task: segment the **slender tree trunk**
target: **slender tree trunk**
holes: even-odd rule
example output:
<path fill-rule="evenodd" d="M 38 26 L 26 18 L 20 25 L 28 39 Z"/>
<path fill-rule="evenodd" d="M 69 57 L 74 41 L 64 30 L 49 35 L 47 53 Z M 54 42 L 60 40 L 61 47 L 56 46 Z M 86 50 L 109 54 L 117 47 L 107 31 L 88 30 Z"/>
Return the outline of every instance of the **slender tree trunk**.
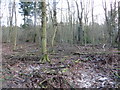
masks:
<path fill-rule="evenodd" d="M 52 39 L 52 49 L 54 45 L 55 38 L 57 31 L 57 26 L 55 26 L 54 29 L 54 31 Z"/>
<path fill-rule="evenodd" d="M 110 35 L 111 39 L 110 37 L 111 41 L 110 43 L 112 47 L 113 45 L 114 47 L 115 41 L 114 43 L 115 39 L 114 41 L 115 32 L 114 34 L 116 25 L 116 20 L 115 20 L 117 15 L 116 12 L 117 12 L 116 9 L 116 1 L 114 2 L 114 6 L 113 8 L 113 3 L 110 4 L 111 12 L 111 18 L 110 29 L 111 27 L 110 31 Z"/>
<path fill-rule="evenodd" d="M 82 31 L 83 26 L 82 22 L 83 14 L 83 8 L 82 1 L 80 2 L 81 8 L 81 12 L 80 12 L 78 3 L 77 2 L 76 0 L 76 4 L 78 16 L 79 23 L 78 32 L 78 44 L 82 44 L 83 42 L 83 29 Z"/>
<path fill-rule="evenodd" d="M 36 0 L 35 0 L 34 5 L 34 37 L 33 41 L 35 44 L 37 35 L 36 22 L 36 16 L 37 18 L 36 14 L 37 16 L 36 8 L 36 4 L 37 4 Z"/>
<path fill-rule="evenodd" d="M 10 25 L 11 19 L 11 12 L 12 14 L 11 10 L 12 6 L 11 4 L 12 4 L 11 0 L 9 2 L 9 6 L 8 4 L 9 8 L 8 6 L 9 12 L 9 18 L 7 22 L 7 25 L 9 26 L 9 30 L 8 34 L 9 32 L 7 42 L 10 42 L 10 33 L 11 29 Z"/>
<path fill-rule="evenodd" d="M 76 37 L 75 30 L 76 28 L 75 27 L 76 23 L 75 25 L 75 17 L 74 19 L 75 15 L 74 14 L 72 15 L 73 19 L 73 44 L 77 43 L 76 42 L 75 35 Z"/>
<path fill-rule="evenodd" d="M 111 18 L 110 23 L 111 28 L 110 31 L 110 43 L 112 46 L 113 40 L 113 32 L 112 31 L 113 27 L 111 26 L 113 23 L 112 24 L 113 20 L 113 13 L 112 4 L 110 4 L 111 11 L 109 12 L 111 13 L 110 16 L 111 17 L 110 20 Z"/>
<path fill-rule="evenodd" d="M 116 25 L 116 18 L 117 14 L 116 11 L 117 13 L 116 8 L 116 0 L 115 0 L 114 5 L 114 9 L 113 7 L 113 3 L 110 4 L 110 11 L 107 10 L 107 7 L 106 0 L 105 1 L 103 4 L 103 8 L 105 13 L 105 22 L 108 34 L 107 32 L 106 35 L 104 33 L 105 37 L 103 37 L 107 40 L 105 40 L 105 44 L 106 42 L 111 46 L 113 46 L 115 42 L 114 41 L 116 40 L 114 40 Z M 108 13 L 109 12 L 111 13 Z M 106 36 L 107 36 L 108 37 L 106 37 Z"/>
<path fill-rule="evenodd" d="M 70 5 L 69 1 L 67 0 L 68 8 L 68 12 L 69 24 L 68 22 L 69 26 L 68 24 L 70 34 L 69 35 L 69 39 L 71 45 L 73 42 L 73 37 L 72 33 L 73 35 L 72 26 L 72 16 L 71 12 Z"/>
<path fill-rule="evenodd" d="M 107 41 L 111 46 L 111 27 L 110 22 L 111 22 L 108 17 L 108 13 L 107 15 L 108 12 L 106 2 L 105 0 L 103 7 L 105 14 L 105 18 L 106 24 L 108 35 Z"/>
<path fill-rule="evenodd" d="M 86 2 L 86 3 L 84 7 L 84 20 L 85 24 L 84 29 L 84 41 L 85 47 L 87 43 L 88 33 L 87 35 L 88 29 L 88 16 L 89 12 L 88 8 L 90 4 L 90 1 Z"/>
<path fill-rule="evenodd" d="M 17 22 L 16 9 L 16 5 L 15 0 L 14 1 L 14 6 L 15 18 L 15 25 L 14 32 L 15 30 L 14 39 L 14 49 L 12 50 L 16 50 L 17 37 Z"/>
<path fill-rule="evenodd" d="M 54 45 L 55 38 L 57 31 L 57 19 L 56 15 L 57 17 L 56 6 L 56 0 L 53 0 L 54 5 L 53 8 L 53 27 L 54 31 L 52 39 L 52 49 Z"/>
<path fill-rule="evenodd" d="M 1 45 L 2 41 L 2 31 L 1 22 L 2 16 L 1 12 L 2 8 L 1 4 L 1 0 L 0 1 L 0 47 L 2 44 Z M 1 47 L 0 49 L 1 51 Z"/>
<path fill-rule="evenodd" d="M 61 19 L 60 23 L 61 21 L 60 28 L 60 32 L 61 30 L 60 35 L 60 41 L 62 44 L 64 40 L 62 39 L 64 39 L 63 36 L 64 35 L 63 32 L 63 22 L 64 24 L 63 19 L 63 14 L 62 7 L 63 1 L 61 0 Z"/>
<path fill-rule="evenodd" d="M 1 29 L 1 21 L 2 17 L 1 10 L 1 0 L 0 1 L 0 31 Z"/>
<path fill-rule="evenodd" d="M 93 46 L 95 44 L 95 40 L 94 33 L 94 1 L 92 0 L 91 6 L 92 8 L 92 29 L 93 35 L 92 33 L 93 37 L 92 35 L 92 40 Z"/>
<path fill-rule="evenodd" d="M 13 21 L 13 17 L 14 7 L 15 7 L 13 2 L 12 9 L 12 11 L 9 7 L 9 13 L 10 17 L 9 15 L 10 19 L 10 23 L 9 34 L 8 42 L 12 42 L 12 37 L 11 33 L 13 29 L 13 24 L 12 26 Z M 11 6 L 10 5 L 10 7 L 11 7 Z"/>
<path fill-rule="evenodd" d="M 46 28 L 46 0 L 42 0 L 41 4 L 42 6 L 42 21 L 41 19 L 42 27 L 41 25 L 42 33 L 42 37 L 41 35 L 42 43 L 42 52 L 43 56 L 41 61 L 42 63 L 49 62 L 50 62 L 49 57 L 48 59 L 47 48 L 47 41 Z"/>
<path fill-rule="evenodd" d="M 120 0 L 118 3 L 118 50 L 120 50 Z"/>
<path fill-rule="evenodd" d="M 1 21 L 2 18 L 1 13 L 1 9 L 2 11 L 1 6 L 1 0 L 0 1 L 0 63 L 1 61 L 0 68 L 1 72 L 2 70 L 2 34 Z M 2 82 L 0 82 L 0 89 L 4 88 L 2 86 Z"/>
<path fill-rule="evenodd" d="M 87 33 L 87 29 L 88 31 L 87 27 L 88 23 L 88 18 L 86 14 L 85 16 L 85 20 L 84 33 L 84 43 L 86 47 L 87 43 L 87 36 L 88 38 Z"/>

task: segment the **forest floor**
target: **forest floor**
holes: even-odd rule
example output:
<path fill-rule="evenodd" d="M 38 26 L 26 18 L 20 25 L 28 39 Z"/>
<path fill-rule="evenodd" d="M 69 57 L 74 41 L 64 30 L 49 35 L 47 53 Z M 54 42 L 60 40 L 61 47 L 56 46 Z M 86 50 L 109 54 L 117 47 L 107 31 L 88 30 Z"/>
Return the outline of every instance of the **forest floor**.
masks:
<path fill-rule="evenodd" d="M 117 50 L 116 48 L 106 48 L 104 49 L 100 46 L 94 46 L 94 47 L 90 45 L 86 46 L 81 46 L 65 44 L 61 44 L 54 46 L 54 52 L 50 52 L 50 49 L 49 52 L 49 57 L 51 61 L 51 65 L 50 63 L 43 64 L 39 62 L 41 56 L 39 55 L 40 51 L 40 50 L 36 44 L 30 43 L 21 44 L 17 46 L 17 50 L 13 51 L 12 48 L 11 44 L 6 43 L 2 43 L 2 74 L 1 79 L 3 88 L 116 88 L 120 87 L 120 55 L 116 54 Z"/>

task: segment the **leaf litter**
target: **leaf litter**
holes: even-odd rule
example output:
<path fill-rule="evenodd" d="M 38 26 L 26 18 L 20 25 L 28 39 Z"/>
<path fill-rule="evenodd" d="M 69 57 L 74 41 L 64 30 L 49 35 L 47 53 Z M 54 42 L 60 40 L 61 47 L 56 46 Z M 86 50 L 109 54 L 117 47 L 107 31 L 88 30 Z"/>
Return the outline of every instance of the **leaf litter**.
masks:
<path fill-rule="evenodd" d="M 41 64 L 39 61 L 38 50 L 35 50 L 36 45 L 31 45 L 31 47 L 29 51 L 29 46 L 27 47 L 26 45 L 26 53 L 21 50 L 14 52 L 10 49 L 10 45 L 3 45 L 3 54 L 2 52 L 3 58 L 2 57 L 3 64 L 2 77 L 1 81 L 3 82 L 3 87 L 6 88 L 116 88 L 120 87 L 120 64 L 120 56 L 117 54 L 96 54 L 94 53 L 84 54 L 92 50 L 94 50 L 90 47 L 74 46 L 67 45 L 66 49 L 65 46 L 59 45 L 60 46 L 55 46 L 54 50 L 56 54 L 50 54 L 50 58 L 52 62 L 52 64 Z M 36 51 L 32 55 L 29 53 L 33 52 L 30 50 L 32 50 Z M 85 49 L 84 52 L 79 53 L 80 51 L 84 51 L 81 49 Z M 23 47 L 24 49 L 24 44 Z M 78 47 L 79 47 L 79 51 L 78 48 Z"/>

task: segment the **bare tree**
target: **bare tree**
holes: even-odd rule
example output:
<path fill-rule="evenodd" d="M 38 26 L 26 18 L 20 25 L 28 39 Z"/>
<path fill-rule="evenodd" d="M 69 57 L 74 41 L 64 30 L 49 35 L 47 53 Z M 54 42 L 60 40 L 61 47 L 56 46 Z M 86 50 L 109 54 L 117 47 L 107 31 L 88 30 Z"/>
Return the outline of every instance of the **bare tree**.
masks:
<path fill-rule="evenodd" d="M 104 11 L 105 15 L 104 13 L 105 17 L 105 23 L 107 28 L 107 32 L 109 32 L 110 27 L 109 18 L 108 20 L 108 15 L 107 11 L 108 13 L 107 7 L 106 0 L 103 2 L 103 7 Z M 109 42 L 109 40 L 108 40 L 110 36 L 108 36 L 107 42 Z M 109 35 L 109 34 L 108 33 L 108 35 Z"/>
<path fill-rule="evenodd" d="M 16 50 L 17 37 L 17 22 L 16 9 L 16 5 L 15 0 L 14 1 L 14 8 L 15 18 L 15 22 L 14 35 L 14 49 L 12 50 Z"/>
<path fill-rule="evenodd" d="M 0 60 L 1 58 L 0 62 L 2 62 L 2 34 L 1 21 L 1 17 L 2 19 L 1 12 L 1 0 L 0 1 Z M 2 89 L 2 82 L 0 82 L 0 89 Z M 0 69 L 2 72 L 2 64 L 0 64 Z"/>
<path fill-rule="evenodd" d="M 13 29 L 13 15 L 15 4 L 14 3 L 12 4 L 11 0 L 10 0 L 9 7 L 9 27 L 10 25 L 9 30 L 9 35 L 8 42 L 12 42 L 12 33 L 11 33 Z"/>
<path fill-rule="evenodd" d="M 34 33 L 34 37 L 33 42 L 36 42 L 37 31 L 36 27 L 37 15 L 37 7 L 36 9 L 37 5 L 37 1 L 35 0 L 34 5 L 34 31 L 35 29 Z"/>
<path fill-rule="evenodd" d="M 116 0 L 115 0 L 114 4 L 114 8 L 113 5 L 113 3 L 110 4 L 110 11 L 107 10 L 106 0 L 105 2 L 104 0 L 103 7 L 105 14 L 105 20 L 108 34 L 108 38 L 107 42 L 112 46 L 114 42 L 113 43 L 114 39 L 115 26 L 116 28 L 115 24 L 116 26 L 116 21 L 115 21 L 117 13 L 116 12 Z"/>
<path fill-rule="evenodd" d="M 67 0 L 68 8 L 68 16 L 69 20 L 68 18 L 69 22 L 68 25 L 69 23 L 68 28 L 70 29 L 68 29 L 70 34 L 69 35 L 69 41 L 72 45 L 73 41 L 73 32 L 72 27 L 73 29 L 72 24 L 72 9 L 71 9 L 69 0 Z M 72 2 L 71 1 L 71 3 L 72 3 Z"/>
<path fill-rule="evenodd" d="M 72 22 L 73 26 L 72 24 L 73 30 L 73 44 L 75 44 L 77 39 L 76 38 L 76 34 L 75 30 L 76 30 L 75 17 L 75 7 L 73 7 L 73 9 L 72 20 L 73 24 Z"/>
<path fill-rule="evenodd" d="M 42 63 L 49 62 L 50 62 L 49 57 L 48 59 L 47 46 L 47 41 L 46 28 L 46 15 L 47 17 L 46 12 L 46 0 L 42 0 L 41 4 L 42 8 L 41 10 L 42 12 L 42 21 L 41 19 L 42 27 L 41 25 L 42 35 L 41 37 L 42 41 L 42 52 L 43 56 L 41 60 Z"/>
<path fill-rule="evenodd" d="M 90 1 L 89 0 L 85 3 L 84 8 L 84 23 L 85 21 L 84 30 L 84 43 L 86 47 L 87 41 L 87 32 L 88 28 L 87 27 L 88 23 L 88 19 L 89 9 L 88 8 L 90 4 Z"/>
<path fill-rule="evenodd" d="M 78 44 L 82 43 L 81 44 L 83 43 L 83 38 L 82 40 L 83 36 L 82 32 L 83 30 L 82 31 L 83 24 L 82 26 L 83 13 L 83 8 L 84 10 L 82 0 L 80 2 L 81 10 L 79 10 L 79 6 L 77 1 L 75 1 L 77 9 L 77 14 L 79 22 L 78 33 Z"/>
<path fill-rule="evenodd" d="M 1 29 L 1 21 L 2 17 L 1 12 L 1 0 L 0 1 L 0 31 Z"/>
<path fill-rule="evenodd" d="M 56 0 L 53 0 L 53 19 L 52 20 L 54 32 L 53 31 L 52 43 L 51 42 L 52 47 L 53 47 L 55 39 L 55 38 L 57 31 L 57 18 L 56 5 Z"/>
<path fill-rule="evenodd" d="M 95 44 L 95 40 L 94 33 L 94 0 L 91 1 L 91 2 L 92 14 L 91 12 L 92 16 L 92 33 L 93 31 L 92 40 L 93 44 Z"/>
<path fill-rule="evenodd" d="M 2 42 L 2 34 L 1 21 L 2 17 L 1 12 L 1 0 L 0 1 L 0 52 L 1 54 L 1 50 L 2 46 L 1 48 L 2 44 L 1 45 Z M 0 53 L 0 57 L 1 59 L 1 55 Z M 0 84 L 2 85 L 1 82 Z M 0 68 L 1 68 L 1 67 L 0 66 Z M 0 88 L 1 88 L 1 87 L 0 86 Z"/>
<path fill-rule="evenodd" d="M 115 39 L 115 37 L 114 39 L 116 28 L 116 20 L 115 20 L 117 15 L 116 4 L 116 0 L 115 1 L 115 2 L 110 4 L 111 9 L 110 12 L 110 23 L 111 27 L 110 36 L 110 42 L 113 47 Z"/>
<path fill-rule="evenodd" d="M 118 50 L 120 50 L 120 0 L 118 3 Z"/>

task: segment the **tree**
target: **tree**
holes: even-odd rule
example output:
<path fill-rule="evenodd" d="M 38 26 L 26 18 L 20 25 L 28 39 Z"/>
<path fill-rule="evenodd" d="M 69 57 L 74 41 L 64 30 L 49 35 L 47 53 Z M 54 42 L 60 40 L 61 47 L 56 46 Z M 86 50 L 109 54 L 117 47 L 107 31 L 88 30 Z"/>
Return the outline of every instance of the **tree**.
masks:
<path fill-rule="evenodd" d="M 36 23 L 37 19 L 36 21 L 37 17 L 37 1 L 35 0 L 34 5 L 34 27 L 35 31 L 34 38 L 33 42 L 36 42 L 37 31 L 36 28 Z"/>
<path fill-rule="evenodd" d="M 36 27 L 37 25 L 37 21 L 38 17 L 41 17 L 41 10 L 42 6 L 41 8 L 41 2 L 37 2 L 37 0 L 35 0 L 34 3 L 34 10 L 33 8 L 34 12 L 33 11 L 34 19 L 34 32 L 35 30 L 34 34 L 33 38 L 34 36 L 33 42 L 36 42 L 39 44 L 41 42 L 37 42 L 37 41 L 36 38 L 36 37 L 40 37 L 39 36 L 39 32 Z M 40 39 L 41 38 L 39 38 L 39 39 Z"/>
<path fill-rule="evenodd" d="M 14 32 L 15 30 L 14 35 L 14 49 L 12 50 L 16 50 L 16 46 L 17 38 L 17 22 L 16 9 L 16 5 L 15 0 L 14 1 L 14 7 L 15 19 L 15 25 Z"/>
<path fill-rule="evenodd" d="M 115 1 L 112 5 L 112 2 L 110 6 L 111 7 L 110 16 L 111 25 L 110 23 L 111 27 L 111 36 L 110 40 L 112 40 L 110 42 L 112 46 L 116 43 L 114 42 L 115 40 L 115 33 L 117 29 L 116 30 L 117 25 L 116 20 L 117 13 L 116 6 L 116 0 Z M 114 5 L 114 6 L 113 7 L 113 5 Z"/>
<path fill-rule="evenodd" d="M 1 17 L 2 19 L 1 12 L 1 0 L 0 1 L 0 54 L 1 52 L 0 57 L 2 63 L 2 33 L 1 22 Z M 2 64 L 0 65 L 0 69 L 2 72 Z M 0 82 L 1 87 L 0 88 L 2 88 L 2 82 Z"/>
<path fill-rule="evenodd" d="M 1 35 L 2 37 L 1 33 L 2 34 L 1 22 L 2 17 L 1 14 L 1 0 L 0 1 L 0 41 L 1 39 L 0 43 L 2 42 L 1 38 L 2 39 Z M 2 44 L 1 43 L 1 45 L 2 45 Z"/>
<path fill-rule="evenodd" d="M 11 1 L 10 0 L 9 7 L 9 35 L 8 42 L 12 42 L 12 37 L 11 32 L 13 28 L 13 18 L 14 6 L 14 2 L 13 5 Z"/>
<path fill-rule="evenodd" d="M 120 0 L 118 3 L 118 50 L 120 50 Z"/>
<path fill-rule="evenodd" d="M 91 12 L 92 16 L 92 31 L 94 31 L 94 1 L 92 0 L 91 4 L 92 10 L 92 14 Z M 95 38 L 93 33 L 92 40 L 93 44 L 95 44 Z"/>
<path fill-rule="evenodd" d="M 106 5 L 106 1 L 104 2 L 103 7 L 105 13 L 105 23 L 107 28 L 107 32 L 108 32 L 108 39 L 107 40 L 108 43 L 110 44 L 110 46 L 113 46 L 115 40 L 114 36 L 115 36 L 115 30 L 116 30 L 116 20 L 115 21 L 117 14 L 116 12 L 118 12 L 116 11 L 116 0 L 115 1 L 113 6 L 113 3 L 110 4 L 110 11 L 107 10 L 107 5 Z M 114 7 L 113 7 L 114 6 Z"/>
<path fill-rule="evenodd" d="M 29 21 L 33 20 L 31 19 L 31 15 L 32 16 L 34 12 L 33 13 L 34 9 L 33 11 L 34 7 L 34 2 L 25 2 L 21 1 L 19 4 L 20 6 L 20 10 L 22 10 L 18 13 L 20 13 L 24 16 L 23 20 L 24 20 L 23 28 L 27 27 L 28 25 L 29 27 Z"/>
<path fill-rule="evenodd" d="M 72 26 L 73 28 L 72 23 L 72 9 L 71 9 L 69 1 L 67 0 L 68 8 L 68 19 L 69 21 L 68 25 L 69 23 L 68 28 L 69 28 L 68 31 L 70 33 L 69 36 L 69 41 L 72 45 L 73 41 L 73 37 Z M 71 37 L 72 37 L 72 38 L 71 39 Z"/>
<path fill-rule="evenodd" d="M 81 0 L 80 2 L 81 8 L 81 12 L 80 12 L 78 3 L 77 2 L 78 1 L 74 1 L 76 2 L 77 11 L 78 16 L 77 14 L 79 22 L 78 31 L 78 37 L 77 35 L 78 39 L 78 44 L 82 44 L 83 42 L 83 32 L 82 27 L 83 25 L 82 24 L 83 12 L 83 4 Z"/>
<path fill-rule="evenodd" d="M 46 11 L 46 0 L 42 0 L 41 4 L 42 6 L 42 10 L 41 8 L 42 14 L 42 18 L 41 22 L 42 26 L 41 24 L 42 36 L 41 35 L 42 43 L 42 54 L 43 56 L 41 60 L 42 63 L 46 62 L 50 62 L 49 57 L 48 59 L 47 48 L 47 41 L 46 28 L 46 16 L 47 18 Z"/>
<path fill-rule="evenodd" d="M 2 19 L 1 12 L 1 0 L 0 1 L 0 31 L 1 29 L 1 17 Z"/>
<path fill-rule="evenodd" d="M 56 34 L 57 30 L 57 18 L 56 5 L 56 0 L 53 0 L 53 19 L 52 20 L 54 32 L 53 31 L 52 43 L 51 42 L 52 47 L 53 47 Z"/>
<path fill-rule="evenodd" d="M 109 34 L 107 41 L 109 44 L 109 40 L 108 40 L 110 36 L 109 33 L 110 35 L 109 31 L 110 29 L 110 25 L 108 17 L 108 13 L 106 12 L 108 12 L 107 8 L 106 1 L 103 3 L 103 7 L 105 14 L 105 22 L 107 29 L 108 34 L 109 32 L 108 36 Z"/>
<path fill-rule="evenodd" d="M 85 5 L 84 6 L 84 23 L 85 21 L 84 30 L 84 43 L 86 47 L 87 41 L 88 33 L 87 35 L 88 27 L 88 16 L 89 12 L 88 8 L 90 3 L 90 1 L 87 1 Z"/>
<path fill-rule="evenodd" d="M 26 27 L 31 26 L 33 26 L 34 27 L 34 31 L 32 37 L 33 35 L 33 42 L 34 44 L 37 40 L 36 41 L 37 37 L 39 37 L 38 33 L 39 35 L 39 33 L 37 29 L 36 30 L 37 22 L 37 18 L 41 16 L 41 2 L 37 2 L 37 0 L 35 0 L 31 2 L 24 2 L 22 1 L 19 3 L 20 7 L 20 11 L 21 15 L 23 15 L 24 16 L 23 21 L 24 19 L 24 24 L 21 26 L 25 29 L 29 29 Z M 33 25 L 33 19 L 32 21 L 31 17 L 34 17 L 34 26 Z M 39 43 L 38 41 L 37 43 Z"/>
<path fill-rule="evenodd" d="M 9 37 L 8 40 L 9 38 L 8 42 L 10 42 L 12 41 L 13 44 L 13 50 L 17 50 L 16 49 L 17 35 L 17 22 L 16 9 L 16 5 L 15 0 L 13 1 L 13 5 L 10 0 L 9 7 L 9 26 L 10 24 L 9 31 Z M 15 27 L 13 29 L 13 15 L 15 15 Z M 12 37 L 12 32 L 10 31 L 14 30 L 13 34 L 13 38 Z M 12 5 L 12 9 L 11 7 Z M 11 40 L 13 39 L 13 40 L 14 41 Z"/>

